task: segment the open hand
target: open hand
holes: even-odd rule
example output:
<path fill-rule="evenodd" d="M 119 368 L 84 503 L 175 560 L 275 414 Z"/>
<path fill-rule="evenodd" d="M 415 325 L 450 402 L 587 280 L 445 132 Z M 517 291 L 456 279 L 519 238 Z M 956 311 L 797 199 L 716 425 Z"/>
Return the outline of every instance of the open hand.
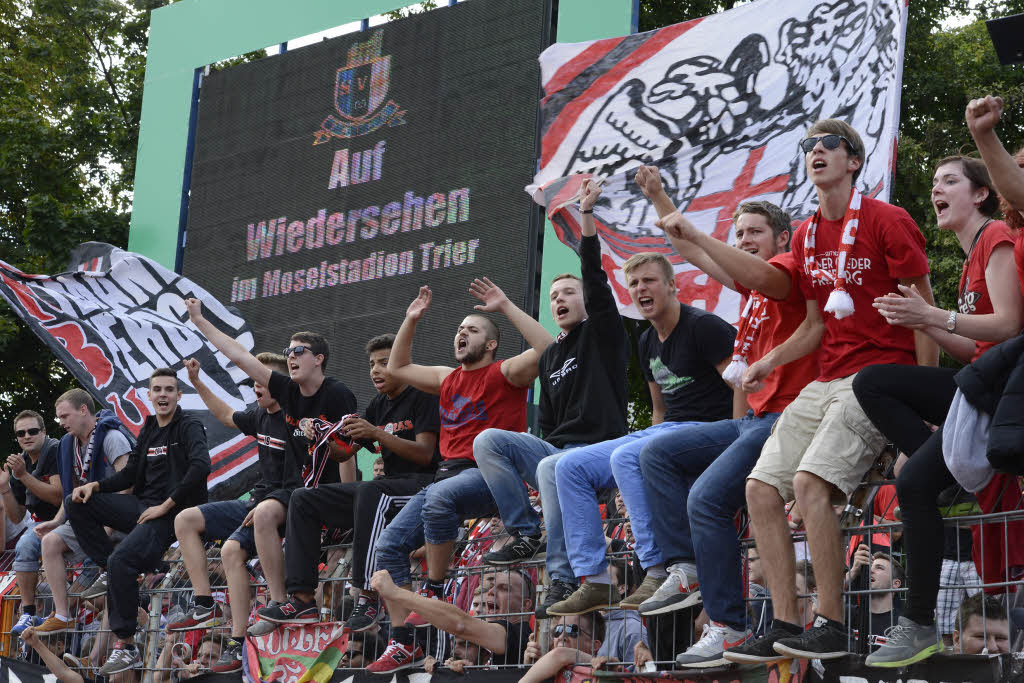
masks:
<path fill-rule="evenodd" d="M 406 314 L 406 318 L 415 321 L 420 320 L 430 305 L 432 300 L 432 292 L 428 286 L 421 286 L 417 298 L 408 306 Z"/>
<path fill-rule="evenodd" d="M 473 309 L 484 312 L 500 312 L 509 302 L 508 298 L 502 290 L 491 282 L 487 277 L 475 279 L 470 285 L 470 293 L 482 302 L 482 304 L 475 305 Z"/>
<path fill-rule="evenodd" d="M 48 533 L 54 529 L 59 525 L 52 520 L 37 523 L 32 529 L 39 538 L 43 538 Z"/>
<path fill-rule="evenodd" d="M 890 325 L 897 325 L 913 329 L 919 329 L 930 324 L 928 317 L 933 308 L 920 294 L 915 286 L 908 287 L 903 285 L 898 285 L 901 294 L 890 293 L 875 299 L 873 305 Z"/>

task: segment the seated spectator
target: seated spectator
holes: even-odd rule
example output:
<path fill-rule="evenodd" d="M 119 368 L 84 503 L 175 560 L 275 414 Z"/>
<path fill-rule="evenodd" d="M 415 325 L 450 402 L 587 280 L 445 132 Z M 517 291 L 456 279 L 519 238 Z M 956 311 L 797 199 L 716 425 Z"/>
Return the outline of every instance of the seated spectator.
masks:
<path fill-rule="evenodd" d="M 85 683 L 89 681 L 82 674 L 68 666 L 51 648 L 62 641 L 43 641 L 33 628 L 26 628 L 21 635 L 22 640 L 36 652 L 47 668 L 62 683 Z M 105 679 L 110 683 L 136 683 L 139 679 L 138 673 L 132 669 Z"/>
<path fill-rule="evenodd" d="M 371 587 L 390 605 L 396 605 L 406 611 L 414 611 L 422 618 L 439 630 L 480 646 L 489 653 L 493 665 L 519 664 L 528 638 L 532 631 L 526 614 L 534 609 L 534 586 L 525 573 L 517 570 L 502 571 L 496 574 L 494 583 L 484 596 L 484 613 L 491 615 L 483 618 L 473 617 L 457 607 L 442 600 L 434 599 L 396 586 L 387 570 L 378 570 L 371 578 Z"/>
<path fill-rule="evenodd" d="M 551 647 L 542 657 L 535 636 L 531 635 L 523 656 L 523 662 L 532 666 L 520 680 L 520 683 L 538 683 L 555 677 L 564 668 L 578 664 L 588 664 L 599 659 L 607 661 L 607 657 L 598 655 L 605 636 L 605 622 L 598 612 L 589 612 L 585 614 L 554 618 L 551 623 Z"/>
<path fill-rule="evenodd" d="M 165 631 L 163 644 L 154 674 L 154 683 L 169 683 L 174 680 L 181 680 L 193 677 L 211 669 L 222 657 L 225 638 L 209 632 L 205 635 L 194 650 L 183 640 L 179 640 L 179 632 Z"/>
<path fill-rule="evenodd" d="M 19 413 L 14 420 L 14 430 L 21 452 L 9 455 L 0 471 L 0 493 L 8 519 L 19 524 L 29 515 L 31 521 L 29 528 L 40 522 L 52 519 L 60 506 L 62 488 L 58 471 L 58 441 L 47 436 L 44 419 L 35 411 L 26 410 Z M 42 624 L 42 619 L 36 616 L 35 594 L 41 560 L 41 539 L 33 533 L 22 533 L 15 548 L 14 568 L 21 601 L 21 616 L 11 630 L 11 635 L 19 635 L 25 628 Z"/>
<path fill-rule="evenodd" d="M 91 481 L 100 481 L 110 473 L 124 469 L 132 448 L 130 433 L 113 412 L 107 408 L 97 413 L 94 399 L 82 389 L 76 388 L 62 394 L 54 404 L 58 420 L 67 433 L 60 441 L 58 456 L 58 469 L 64 497 L 69 495 L 74 488 Z M 53 519 L 36 525 L 33 532 L 41 539 L 42 563 L 51 589 L 54 611 L 36 630 L 42 634 L 66 631 L 73 623 L 66 582 L 66 568 L 89 560 L 75 536 L 62 503 Z"/>
<path fill-rule="evenodd" d="M 1009 623 L 1007 611 L 995 597 L 980 592 L 964 600 L 959 609 L 956 626 L 953 632 L 953 643 L 954 651 L 961 654 L 1003 654 L 1009 652 Z"/>
<path fill-rule="evenodd" d="M 852 585 L 866 567 L 870 566 L 869 584 L 871 592 L 868 600 L 861 599 L 861 607 L 854 611 L 852 619 L 852 627 L 856 630 L 861 628 L 864 621 L 863 604 L 868 602 L 868 625 L 869 641 L 872 650 L 885 642 L 885 635 L 888 629 L 896 625 L 902 612 L 902 601 L 894 591 L 903 587 L 905 580 L 905 572 L 901 564 L 894 562 L 890 554 L 881 550 L 869 556 L 868 545 L 860 544 L 848 574 L 848 585 Z"/>

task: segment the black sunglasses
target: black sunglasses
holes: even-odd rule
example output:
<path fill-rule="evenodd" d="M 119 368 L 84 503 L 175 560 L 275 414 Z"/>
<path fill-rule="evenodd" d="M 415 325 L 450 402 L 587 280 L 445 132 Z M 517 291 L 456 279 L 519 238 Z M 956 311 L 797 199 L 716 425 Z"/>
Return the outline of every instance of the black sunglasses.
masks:
<path fill-rule="evenodd" d="M 27 435 L 30 436 L 34 436 L 38 434 L 42 431 L 39 427 L 35 428 L 31 428 L 24 430 L 16 430 L 15 434 L 17 438 L 22 438 Z"/>
<path fill-rule="evenodd" d="M 823 136 L 809 137 L 800 141 L 799 146 L 804 153 L 810 153 L 820 140 L 825 149 L 829 150 L 833 150 L 840 146 L 840 142 L 845 142 L 848 150 L 853 151 L 853 146 L 845 137 L 835 134 L 828 134 Z"/>
<path fill-rule="evenodd" d="M 312 351 L 311 347 L 303 345 L 297 345 L 293 347 L 288 347 L 283 350 L 283 355 L 287 358 L 293 354 L 299 356 L 300 356 L 308 350 Z"/>
<path fill-rule="evenodd" d="M 569 637 L 574 637 L 578 638 L 582 631 L 582 630 L 578 624 L 556 624 L 551 630 L 552 636 L 557 637 L 563 635 L 563 634 Z"/>

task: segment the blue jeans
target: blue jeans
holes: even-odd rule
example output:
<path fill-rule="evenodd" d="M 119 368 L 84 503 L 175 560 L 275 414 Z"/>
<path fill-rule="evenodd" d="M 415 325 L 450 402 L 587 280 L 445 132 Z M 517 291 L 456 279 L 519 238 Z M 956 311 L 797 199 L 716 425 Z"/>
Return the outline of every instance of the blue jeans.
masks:
<path fill-rule="evenodd" d="M 746 624 L 739 541 L 734 523 L 735 513 L 745 504 L 745 480 L 755 464 L 779 414 L 771 413 L 757 418 L 750 411 L 745 418 L 694 425 L 680 431 L 646 440 L 640 460 L 655 539 L 668 564 L 681 561 L 696 562 L 705 611 L 711 619 L 742 631 Z M 698 555 L 694 551 L 695 546 L 702 550 Z"/>
<path fill-rule="evenodd" d="M 495 511 L 494 500 L 480 470 L 473 467 L 441 481 L 432 483 L 411 498 L 380 535 L 376 544 L 377 569 L 387 569 L 396 584 L 400 586 L 410 583 L 410 566 L 409 553 L 425 543 L 442 544 L 457 539 L 460 524 L 464 519 L 492 515 Z"/>
<path fill-rule="evenodd" d="M 492 429 L 487 429 L 479 434 L 474 441 L 474 457 L 492 494 L 505 527 L 515 533 L 528 536 L 539 536 L 541 532 L 541 519 L 531 505 L 527 492 L 521 482 L 525 481 L 540 493 L 547 533 L 546 566 L 550 578 L 570 582 L 574 580 L 566 549 L 555 478 L 555 463 L 569 450 L 562 450 L 531 434 Z"/>
<path fill-rule="evenodd" d="M 636 542 L 635 550 L 642 567 L 646 568 L 663 562 L 650 529 L 650 515 L 638 462 L 641 449 L 646 440 L 656 435 L 677 432 L 693 422 L 666 422 L 614 439 L 564 452 L 555 465 L 556 483 L 568 557 L 576 577 L 590 576 L 603 572 L 607 566 L 605 542 L 596 492 L 617 486 L 627 507 Z"/>
<path fill-rule="evenodd" d="M 40 570 L 41 546 L 41 540 L 34 530 L 35 522 L 32 522 L 24 531 L 15 545 L 15 555 L 12 567 L 16 572 L 34 572 Z"/>

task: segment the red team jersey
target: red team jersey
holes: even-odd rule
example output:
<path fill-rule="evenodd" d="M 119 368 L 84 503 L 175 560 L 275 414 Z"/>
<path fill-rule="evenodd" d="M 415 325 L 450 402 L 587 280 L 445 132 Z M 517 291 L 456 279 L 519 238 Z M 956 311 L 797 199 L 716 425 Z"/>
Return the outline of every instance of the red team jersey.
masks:
<path fill-rule="evenodd" d="M 750 350 L 749 363 L 759 360 L 773 348 L 786 341 L 803 321 L 806 314 L 805 298 L 798 284 L 799 266 L 791 251 L 774 256 L 768 263 L 790 275 L 793 282 L 788 298 L 779 302 L 768 298 L 764 309 L 766 318 L 763 322 L 767 327 L 760 331 Z M 809 382 L 813 381 L 819 374 L 818 355 L 816 351 L 788 364 L 776 368 L 765 381 L 765 388 L 760 391 L 747 395 L 748 404 L 758 418 L 766 413 L 781 413 Z M 736 291 L 749 298 L 751 291 L 734 282 Z"/>
<path fill-rule="evenodd" d="M 984 229 L 971 251 L 969 258 L 965 261 L 958 289 L 958 313 L 971 315 L 990 314 L 994 312 L 985 277 L 985 271 L 992 253 L 996 248 L 1002 245 L 1013 246 L 1014 240 L 1007 225 L 1001 221 L 993 221 Z M 975 344 L 975 352 L 971 360 L 975 360 L 997 342 L 980 341 Z"/>
<path fill-rule="evenodd" d="M 485 429 L 494 428 L 516 432 L 526 432 L 526 401 L 528 388 L 513 386 L 500 371 L 503 360 L 479 369 L 467 372 L 459 366 L 442 381 L 440 396 L 440 410 L 441 422 L 440 449 L 443 460 L 462 459 L 474 460 L 473 443 L 476 436 Z"/>
<path fill-rule="evenodd" d="M 819 381 L 828 381 L 852 375 L 869 364 L 916 364 L 913 330 L 888 324 L 873 306 L 875 297 L 898 292 L 898 279 L 925 276 L 929 271 L 924 238 L 917 225 L 905 210 L 880 201 L 863 197 L 856 239 L 847 260 L 847 290 L 854 302 L 856 312 L 840 320 L 823 311 L 833 284 L 812 280 L 804 270 L 804 239 L 810 218 L 800 225 L 793 237 L 793 254 L 800 267 L 800 287 L 806 298 L 816 300 L 825 322 L 825 330 L 821 344 Z M 835 273 L 843 227 L 843 220 L 831 221 L 822 219 L 816 233 L 816 267 Z"/>

